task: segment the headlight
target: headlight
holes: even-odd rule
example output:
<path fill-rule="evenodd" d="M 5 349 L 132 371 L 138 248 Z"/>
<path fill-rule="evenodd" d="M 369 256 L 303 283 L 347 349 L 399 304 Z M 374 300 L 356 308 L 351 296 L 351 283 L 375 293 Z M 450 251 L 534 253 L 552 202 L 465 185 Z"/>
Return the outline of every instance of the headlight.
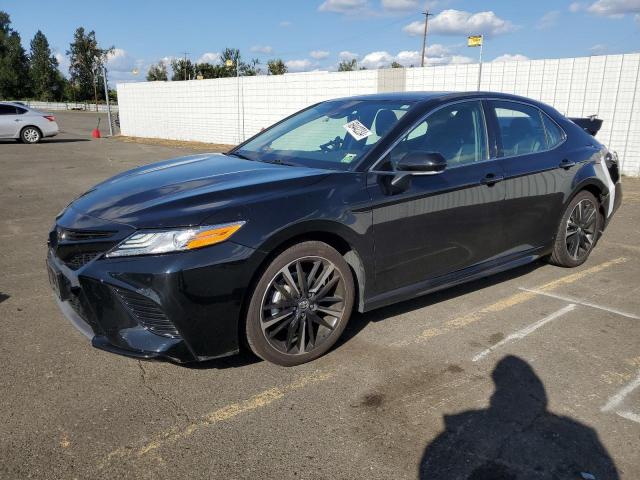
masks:
<path fill-rule="evenodd" d="M 192 250 L 219 243 L 228 239 L 245 224 L 245 221 L 237 222 L 212 226 L 198 227 L 186 229 L 156 230 L 149 230 L 137 232 L 128 237 L 107 254 L 106 257 L 113 257 L 156 254 Z"/>

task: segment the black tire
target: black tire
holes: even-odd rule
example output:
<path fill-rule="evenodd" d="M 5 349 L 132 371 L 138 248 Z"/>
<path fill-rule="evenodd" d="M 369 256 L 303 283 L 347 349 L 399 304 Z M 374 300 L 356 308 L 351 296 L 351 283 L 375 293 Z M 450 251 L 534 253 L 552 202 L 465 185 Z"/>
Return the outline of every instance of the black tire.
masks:
<path fill-rule="evenodd" d="M 548 259 L 549 263 L 559 266 L 569 268 L 577 267 L 586 261 L 597 242 L 603 220 L 598 207 L 598 202 L 594 195 L 587 191 L 581 191 L 569 202 L 561 219 L 556 236 L 552 252 Z"/>
<path fill-rule="evenodd" d="M 314 360 L 328 351 L 340 337 L 351 315 L 355 296 L 353 276 L 348 265 L 340 253 L 327 244 L 317 241 L 306 241 L 286 249 L 273 260 L 262 274 L 253 291 L 247 311 L 245 330 L 248 346 L 260 358 L 281 366 L 294 366 Z"/>
<path fill-rule="evenodd" d="M 20 139 L 22 143 L 29 144 L 37 144 L 42 138 L 42 133 L 38 127 L 32 126 L 26 126 L 21 130 L 20 135 Z"/>

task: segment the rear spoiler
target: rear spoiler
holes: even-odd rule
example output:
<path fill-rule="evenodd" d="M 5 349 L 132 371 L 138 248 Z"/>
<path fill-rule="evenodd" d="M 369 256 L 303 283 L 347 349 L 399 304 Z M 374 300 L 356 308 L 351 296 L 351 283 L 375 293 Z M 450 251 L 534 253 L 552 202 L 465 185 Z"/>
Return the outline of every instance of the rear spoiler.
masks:
<path fill-rule="evenodd" d="M 591 135 L 595 136 L 601 128 L 603 121 L 602 119 L 598 119 L 596 115 L 594 115 L 584 118 L 568 118 L 580 127 Z"/>

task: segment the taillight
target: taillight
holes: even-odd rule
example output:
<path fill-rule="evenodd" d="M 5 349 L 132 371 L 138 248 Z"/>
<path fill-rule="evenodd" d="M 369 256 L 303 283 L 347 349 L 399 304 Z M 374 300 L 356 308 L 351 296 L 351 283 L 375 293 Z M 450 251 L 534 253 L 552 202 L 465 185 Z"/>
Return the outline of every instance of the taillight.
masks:
<path fill-rule="evenodd" d="M 52 122 L 56 121 L 55 120 L 55 116 L 48 115 L 44 115 L 43 117 Z"/>

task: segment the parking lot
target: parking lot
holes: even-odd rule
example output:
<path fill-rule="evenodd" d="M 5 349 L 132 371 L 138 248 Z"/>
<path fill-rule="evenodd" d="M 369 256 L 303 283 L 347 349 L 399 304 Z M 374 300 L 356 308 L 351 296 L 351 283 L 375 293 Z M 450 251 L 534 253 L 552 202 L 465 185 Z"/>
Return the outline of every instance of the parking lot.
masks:
<path fill-rule="evenodd" d="M 60 314 L 50 289 L 44 263 L 47 234 L 56 214 L 73 198 L 107 177 L 132 167 L 191 153 L 190 148 L 89 138 L 96 116 L 88 113 L 57 113 L 62 135 L 34 146 L 0 141 L 0 329 L 0 399 L 0 478 L 251 478 L 486 479 L 556 478 L 639 479 L 640 468 L 640 179 L 623 178 L 624 203 L 587 263 L 573 271 L 540 263 L 351 318 L 343 341 L 327 355 L 301 367 L 281 368 L 245 355 L 188 366 L 133 360 L 97 350 Z"/>

